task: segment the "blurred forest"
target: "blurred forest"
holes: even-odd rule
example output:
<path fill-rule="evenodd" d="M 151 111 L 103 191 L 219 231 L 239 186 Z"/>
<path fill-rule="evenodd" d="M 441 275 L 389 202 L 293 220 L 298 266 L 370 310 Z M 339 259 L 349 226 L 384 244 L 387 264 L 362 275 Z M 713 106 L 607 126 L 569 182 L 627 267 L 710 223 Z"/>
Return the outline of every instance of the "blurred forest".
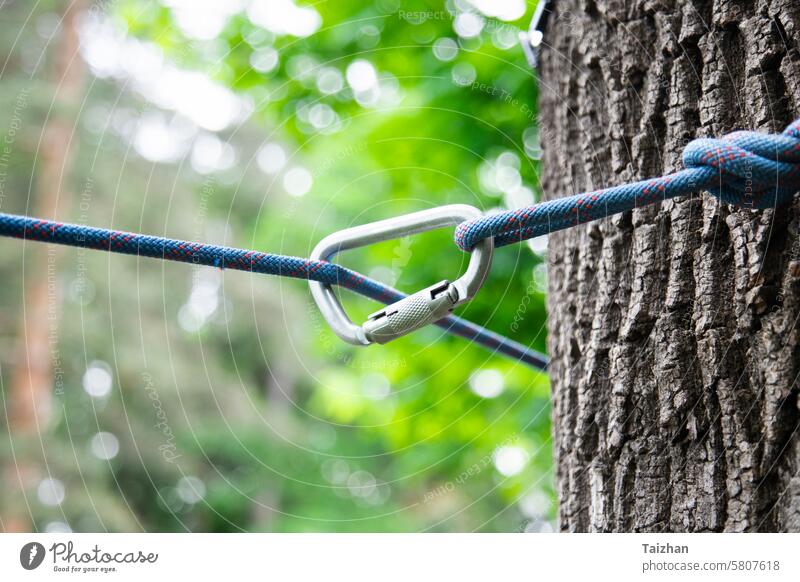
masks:
<path fill-rule="evenodd" d="M 303 282 L 4 239 L 0 241 L 0 372 L 3 413 L 1 526 L 8 531 L 549 531 L 555 516 L 548 384 L 547 376 L 430 327 L 387 345 L 358 348 L 344 344 L 326 328 Z M 535 82 L 516 39 L 536 6 L 522 0 L 368 1 L 212 0 L 4 1 L 1 5 L 0 211 L 302 256 L 321 238 L 336 229 L 447 203 L 468 203 L 490 212 L 536 201 L 539 152 Z M 545 347 L 546 239 L 498 250 L 489 281 L 461 315 L 542 351 Z M 462 272 L 468 258 L 451 243 L 451 228 L 343 254 L 339 261 L 407 292 Z M 366 299 L 347 295 L 344 304 L 356 322 L 378 308 Z"/>

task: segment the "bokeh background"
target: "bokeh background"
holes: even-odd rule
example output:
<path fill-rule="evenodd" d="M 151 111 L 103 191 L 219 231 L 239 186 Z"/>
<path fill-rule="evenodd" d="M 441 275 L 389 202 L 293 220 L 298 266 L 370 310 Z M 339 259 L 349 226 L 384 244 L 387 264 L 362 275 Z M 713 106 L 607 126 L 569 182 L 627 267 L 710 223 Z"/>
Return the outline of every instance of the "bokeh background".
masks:
<path fill-rule="evenodd" d="M 551 531 L 555 514 L 547 376 L 430 327 L 385 346 L 356 348 L 340 342 L 322 321 L 303 282 L 12 240 L 0 240 L 0 376 L 3 412 L 1 526 L 12 531 Z M 0 211 L 303 256 L 326 234 L 348 226 L 447 203 L 470 203 L 488 212 L 532 203 L 539 198 L 535 79 L 518 44 L 518 32 L 528 25 L 536 3 L 519 0 L 404 1 L 186 0 L 36 1 L 7 0 L 0 5 Z M 486 287 L 459 314 L 542 351 L 545 347 L 546 238 L 498 250 Z M 462 271 L 467 260 L 447 229 L 343 254 L 343 264 L 411 292 Z M 354 321 L 379 308 L 368 300 L 348 295 L 342 298 Z"/>

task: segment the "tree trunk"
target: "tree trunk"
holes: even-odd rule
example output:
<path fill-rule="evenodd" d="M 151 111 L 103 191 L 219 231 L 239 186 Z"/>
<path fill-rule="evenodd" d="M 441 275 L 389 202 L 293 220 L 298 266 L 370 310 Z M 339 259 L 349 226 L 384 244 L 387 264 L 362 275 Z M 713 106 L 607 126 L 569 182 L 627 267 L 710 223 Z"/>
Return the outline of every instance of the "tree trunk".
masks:
<path fill-rule="evenodd" d="M 57 266 L 62 247 L 32 243 L 25 249 L 29 257 L 24 284 L 24 303 L 20 314 L 18 343 L 15 353 L 15 362 L 8 388 L 8 427 L 13 439 L 40 440 L 49 423 L 54 389 L 58 389 L 54 374 L 54 362 L 59 362 L 57 321 L 60 309 Z M 71 0 L 65 3 L 58 40 L 54 47 L 52 81 L 54 87 L 53 110 L 44 125 L 37 155 L 38 172 L 36 197 L 31 206 L 31 215 L 51 219 L 63 218 L 63 209 L 68 208 L 70 200 L 67 181 L 70 175 L 70 153 L 75 123 L 74 115 L 82 94 L 83 62 L 79 55 L 78 18 L 83 10 L 84 0 Z M 40 467 L 28 457 L 8 467 L 11 490 L 27 491 L 46 473 L 44 460 Z M 26 503 L 14 506 L 2 521 L 4 531 L 30 531 L 31 526 Z"/>
<path fill-rule="evenodd" d="M 44 246 L 37 244 L 26 250 L 31 256 L 29 270 L 25 282 L 25 300 L 20 319 L 19 345 L 9 390 L 10 410 L 8 421 L 10 430 L 20 433 L 39 432 L 44 428 L 49 418 L 54 382 L 52 361 L 55 338 L 50 336 L 55 332 L 60 302 L 56 282 L 56 258 L 63 249 L 56 245 Z M 60 33 L 54 56 L 52 81 L 54 88 L 53 105 L 56 111 L 51 113 L 44 125 L 38 151 L 38 188 L 31 212 L 35 216 L 56 220 L 69 205 L 70 197 L 67 183 L 70 173 L 70 156 L 75 120 L 71 117 L 77 109 L 82 91 L 83 63 L 79 55 L 78 17 L 83 8 L 83 0 L 72 0 L 67 3 L 60 25 Z"/>
<path fill-rule="evenodd" d="M 551 235 L 549 250 L 549 325 L 560 526 L 563 531 L 800 531 L 800 446 L 798 401 L 800 286 L 800 203 L 774 211 L 751 211 L 726 206 L 707 194 L 699 193 Z M 545 38 L 539 82 L 544 191 L 549 199 L 679 170 L 681 150 L 688 140 L 738 129 L 780 131 L 800 113 L 800 4 L 795 0 L 694 0 L 556 0 Z"/>

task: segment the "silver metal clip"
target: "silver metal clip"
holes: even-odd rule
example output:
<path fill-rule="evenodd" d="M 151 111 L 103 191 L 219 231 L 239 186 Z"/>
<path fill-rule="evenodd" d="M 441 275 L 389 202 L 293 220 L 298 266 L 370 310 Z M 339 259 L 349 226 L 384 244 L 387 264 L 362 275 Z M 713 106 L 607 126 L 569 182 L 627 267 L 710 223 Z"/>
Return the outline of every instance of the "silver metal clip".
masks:
<path fill-rule="evenodd" d="M 530 67 L 534 69 L 538 68 L 539 53 L 547 23 L 552 10 L 552 6 L 553 0 L 539 0 L 527 32 L 523 31 L 519 33 L 519 39 L 527 60 Z"/>
<path fill-rule="evenodd" d="M 473 249 L 466 273 L 452 283 L 445 280 L 411 295 L 372 314 L 362 326 L 357 326 L 349 319 L 330 285 L 309 280 L 312 295 L 323 316 L 336 334 L 345 341 L 354 345 L 383 344 L 446 317 L 455 307 L 468 301 L 477 293 L 490 269 L 494 245 L 492 237 L 483 240 Z M 324 238 L 310 254 L 313 260 L 328 260 L 341 251 L 457 224 L 482 216 L 477 208 L 461 204 L 443 206 L 339 231 Z"/>
<path fill-rule="evenodd" d="M 445 280 L 428 288 L 413 294 L 370 315 L 362 327 L 367 338 L 376 343 L 383 344 L 445 317 L 450 313 L 455 306 L 459 303 L 457 293 L 449 281 Z"/>

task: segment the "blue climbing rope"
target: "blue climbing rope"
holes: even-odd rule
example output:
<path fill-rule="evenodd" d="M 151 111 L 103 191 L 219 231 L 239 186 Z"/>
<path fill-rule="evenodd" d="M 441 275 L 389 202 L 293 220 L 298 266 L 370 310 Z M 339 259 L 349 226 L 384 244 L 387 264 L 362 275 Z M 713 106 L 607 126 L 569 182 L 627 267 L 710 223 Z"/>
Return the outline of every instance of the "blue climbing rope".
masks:
<path fill-rule="evenodd" d="M 800 118 L 788 126 L 780 135 L 741 131 L 731 133 L 719 139 L 695 139 L 685 147 L 682 157 L 685 169 L 664 176 L 553 200 L 531 206 L 490 215 L 461 223 L 455 230 L 455 243 L 467 252 L 483 239 L 493 235 L 496 247 L 507 245 L 662 201 L 702 190 L 708 191 L 726 203 L 745 208 L 771 208 L 787 203 L 800 188 Z"/>
<path fill-rule="evenodd" d="M 800 120 L 796 120 L 780 136 L 740 130 L 718 139 L 697 139 L 687 145 L 683 153 L 685 169 L 671 174 L 634 183 L 585 193 L 463 222 L 455 230 L 455 242 L 462 250 L 469 251 L 483 238 L 494 237 L 496 247 L 502 246 L 701 190 L 707 190 L 724 202 L 746 208 L 768 208 L 787 203 L 800 188 Z M 340 286 L 385 304 L 394 303 L 407 296 L 403 293 L 334 263 L 92 227 L 0 213 L 0 236 L 5 236 L 197 264 L 315 281 Z M 540 369 L 546 369 L 548 357 L 519 343 L 455 316 L 449 316 L 436 323 L 441 329 Z"/>
<path fill-rule="evenodd" d="M 65 223 L 0 213 L 0 236 L 4 236 L 182 262 L 315 281 L 340 286 L 385 304 L 394 303 L 406 297 L 404 293 L 334 263 L 221 246 Z M 449 333 L 466 339 L 542 370 L 546 369 L 548 362 L 547 356 L 505 337 L 456 316 L 448 316 L 435 324 Z"/>

